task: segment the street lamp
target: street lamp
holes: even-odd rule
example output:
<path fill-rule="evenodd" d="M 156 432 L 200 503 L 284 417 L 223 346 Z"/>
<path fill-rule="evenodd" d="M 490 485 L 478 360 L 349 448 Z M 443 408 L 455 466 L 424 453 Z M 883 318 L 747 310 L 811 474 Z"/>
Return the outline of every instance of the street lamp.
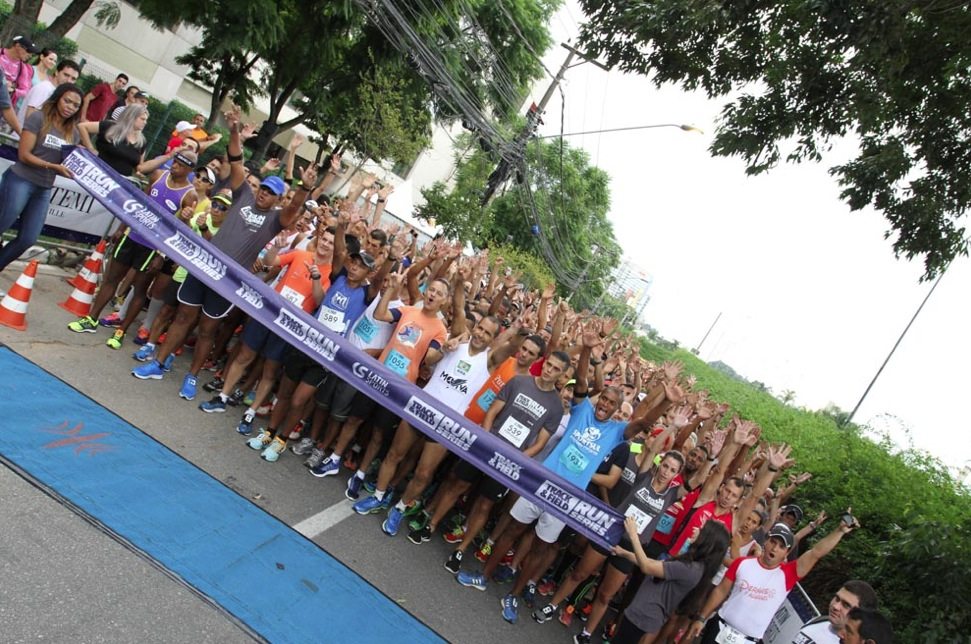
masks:
<path fill-rule="evenodd" d="M 625 131 L 671 127 L 680 129 L 686 132 L 695 132 L 703 134 L 703 130 L 695 126 L 683 124 L 664 123 L 666 124 L 657 124 L 616 128 L 612 128 L 600 130 L 558 134 L 535 137 L 539 139 L 557 138 L 562 137 Z"/>

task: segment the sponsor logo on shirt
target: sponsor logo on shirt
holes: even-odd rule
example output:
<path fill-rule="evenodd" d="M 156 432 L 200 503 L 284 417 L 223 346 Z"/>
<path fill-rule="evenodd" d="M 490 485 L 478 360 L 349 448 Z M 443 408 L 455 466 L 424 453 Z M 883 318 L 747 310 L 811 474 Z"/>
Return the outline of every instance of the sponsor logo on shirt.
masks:
<path fill-rule="evenodd" d="M 292 315 L 287 311 L 281 308 L 273 324 L 296 339 L 300 340 L 302 344 L 327 361 L 333 362 L 340 348 L 336 343 L 324 336 L 322 332 Z"/>
<path fill-rule="evenodd" d="M 642 503 L 656 512 L 660 512 L 664 505 L 665 498 L 662 496 L 653 496 L 647 489 L 642 487 L 635 494 L 636 498 Z"/>
<path fill-rule="evenodd" d="M 397 329 L 396 334 L 399 342 L 404 346 L 415 347 L 423 334 L 421 328 L 413 324 L 409 323 Z"/>
<path fill-rule="evenodd" d="M 478 438 L 470 429 L 455 421 L 445 417 L 443 413 L 420 400 L 412 395 L 405 407 L 405 413 L 432 430 L 446 440 L 464 451 L 468 451 Z"/>
<path fill-rule="evenodd" d="M 598 442 L 602 436 L 601 430 L 597 427 L 591 427 L 586 428 L 581 431 L 573 433 L 573 440 L 577 443 L 594 454 L 600 454 L 601 446 Z"/>
<path fill-rule="evenodd" d="M 68 143 L 61 138 L 55 135 L 48 133 L 45 138 L 42 144 L 45 147 L 55 149 L 60 149 Z"/>
<path fill-rule="evenodd" d="M 519 392 L 513 401 L 513 405 L 529 414 L 535 419 L 542 417 L 547 412 L 547 408 L 537 402 L 525 394 Z"/>
<path fill-rule="evenodd" d="M 521 472 L 521 465 L 502 455 L 495 451 L 493 456 L 488 462 L 489 465 L 502 474 L 514 481 L 519 480 Z"/>
<path fill-rule="evenodd" d="M 442 371 L 439 377 L 447 386 L 464 394 L 468 394 L 468 381 L 464 378 L 457 378 L 450 375 L 444 371 Z"/>
<path fill-rule="evenodd" d="M 253 288 L 243 283 L 241 283 L 235 294 L 257 309 L 263 309 L 263 299 L 261 294 Z"/>
<path fill-rule="evenodd" d="M 775 597 L 776 593 L 775 589 L 771 587 L 763 587 L 750 584 L 746 579 L 738 579 L 735 587 L 738 591 L 743 593 L 749 598 L 758 601 L 768 601 Z"/>
<path fill-rule="evenodd" d="M 605 536 L 617 520 L 605 511 L 592 504 L 577 497 L 548 480 L 544 480 L 534 494 L 539 498 L 547 501 L 562 511 L 569 517 L 574 519 L 598 535 Z"/>
<path fill-rule="evenodd" d="M 201 245 L 197 240 L 177 232 L 165 241 L 165 245 L 172 249 L 193 265 L 201 270 L 214 281 L 219 281 L 226 275 L 227 266 Z"/>
<path fill-rule="evenodd" d="M 257 230 L 262 227 L 267 218 L 267 214 L 262 214 L 254 211 L 252 206 L 245 206 L 240 209 L 240 215 L 250 230 Z"/>
<path fill-rule="evenodd" d="M 342 311 L 346 311 L 349 304 L 349 300 L 348 295 L 340 291 L 336 291 L 331 299 L 331 303 L 333 307 Z"/>
<path fill-rule="evenodd" d="M 472 364 L 468 362 L 460 359 L 456 367 L 456 372 L 464 376 L 468 374 L 472 366 Z"/>
<path fill-rule="evenodd" d="M 147 228 L 153 230 L 157 228 L 160 219 L 161 218 L 138 201 L 133 199 L 127 199 L 122 206 L 123 211 L 131 215 L 138 223 Z"/>
<path fill-rule="evenodd" d="M 79 156 L 71 154 L 63 162 L 74 174 L 75 181 L 97 196 L 104 198 L 119 188 L 119 184 L 112 179 L 104 172 L 94 165 L 86 161 Z"/>
<path fill-rule="evenodd" d="M 390 397 L 389 381 L 360 362 L 354 362 L 352 366 L 352 373 L 375 391 L 386 397 Z"/>

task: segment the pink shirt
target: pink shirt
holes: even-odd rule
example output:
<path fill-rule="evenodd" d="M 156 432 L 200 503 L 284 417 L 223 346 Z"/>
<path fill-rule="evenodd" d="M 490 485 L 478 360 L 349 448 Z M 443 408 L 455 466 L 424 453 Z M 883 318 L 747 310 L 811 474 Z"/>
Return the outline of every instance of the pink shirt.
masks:
<path fill-rule="evenodd" d="M 11 100 L 14 105 L 25 96 L 32 86 L 32 80 L 34 72 L 33 66 L 28 63 L 9 58 L 6 48 L 0 51 L 0 67 L 3 71 L 7 81 L 14 84 L 14 89 L 11 93 Z"/>

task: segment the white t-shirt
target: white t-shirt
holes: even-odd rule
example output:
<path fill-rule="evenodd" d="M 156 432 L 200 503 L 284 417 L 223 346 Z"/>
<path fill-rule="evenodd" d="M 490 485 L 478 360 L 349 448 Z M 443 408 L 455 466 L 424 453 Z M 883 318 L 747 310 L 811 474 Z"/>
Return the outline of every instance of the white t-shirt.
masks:
<path fill-rule="evenodd" d="M 797 634 L 793 640 L 793 644 L 839 644 L 840 639 L 837 633 L 832 627 L 831 622 L 827 620 L 806 626 Z"/>
<path fill-rule="evenodd" d="M 727 571 L 728 567 L 723 564 L 712 580 L 713 585 L 718 585 L 721 581 Z M 753 540 L 739 548 L 739 556 L 744 557 L 748 555 L 752 548 L 757 542 L 753 539 Z M 726 558 L 731 555 L 731 548 L 729 547 Z"/>
<path fill-rule="evenodd" d="M 489 377 L 489 350 L 483 350 L 472 356 L 469 351 L 471 345 L 467 342 L 461 344 L 453 351 L 447 353 L 435 366 L 432 376 L 424 387 L 424 391 L 441 401 L 447 406 L 461 413 L 468 407 L 473 397 Z"/>
<path fill-rule="evenodd" d="M 45 79 L 30 89 L 26 95 L 17 112 L 17 116 L 20 123 L 23 123 L 26 115 L 28 106 L 39 110 L 47 99 L 53 94 L 55 87 L 50 80 Z"/>
<path fill-rule="evenodd" d="M 729 597 L 717 612 L 724 622 L 749 637 L 761 639 L 773 616 L 785 600 L 789 592 L 799 581 L 796 561 L 788 561 L 772 569 L 765 568 L 758 557 L 737 558 L 728 569 L 725 576 L 734 582 Z"/>
<path fill-rule="evenodd" d="M 376 349 L 383 349 L 388 343 L 396 325 L 392 322 L 377 321 L 374 317 L 374 313 L 380 301 L 380 297 L 376 297 L 368 306 L 358 320 L 352 330 L 347 336 L 353 346 L 363 350 Z M 398 298 L 389 303 L 389 310 L 404 306 L 404 302 Z"/>

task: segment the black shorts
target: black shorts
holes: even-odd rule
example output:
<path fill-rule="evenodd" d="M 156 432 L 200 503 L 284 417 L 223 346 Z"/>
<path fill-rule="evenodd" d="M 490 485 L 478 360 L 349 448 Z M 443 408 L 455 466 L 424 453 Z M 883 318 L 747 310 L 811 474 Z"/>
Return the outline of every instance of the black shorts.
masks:
<path fill-rule="evenodd" d="M 458 479 L 472 484 L 473 486 L 478 484 L 478 495 L 483 497 L 495 503 L 502 499 L 508 491 L 508 488 L 502 485 L 467 462 L 463 460 L 459 460 L 453 468 L 452 472 Z"/>
<path fill-rule="evenodd" d="M 219 319 L 225 317 L 233 309 L 234 305 L 190 274 L 181 285 L 177 293 L 177 298 L 180 303 L 192 306 L 201 306 L 203 314 L 212 319 Z"/>
<path fill-rule="evenodd" d="M 164 304 L 173 307 L 177 307 L 178 303 L 177 293 L 182 283 L 173 280 L 169 282 L 164 291 L 161 298 Z"/>
<path fill-rule="evenodd" d="M 400 417 L 389 410 L 381 406 L 376 402 L 364 394 L 357 392 L 352 401 L 349 416 L 365 420 L 369 420 L 373 427 L 380 431 L 389 431 L 394 429 L 400 421 Z"/>
<path fill-rule="evenodd" d="M 297 349 L 291 348 L 285 355 L 283 362 L 284 373 L 290 380 L 318 387 L 329 377 L 330 373 L 316 361 Z"/>
<path fill-rule="evenodd" d="M 636 564 L 628 559 L 618 555 L 614 555 L 611 551 L 603 548 L 592 542 L 590 544 L 595 551 L 607 557 L 607 563 L 620 572 L 626 575 L 630 574 L 636 569 Z M 629 551 L 633 551 L 631 542 L 624 536 L 620 541 L 619 546 Z"/>
<path fill-rule="evenodd" d="M 332 419 L 342 422 L 347 420 L 351 415 L 353 401 L 358 392 L 354 387 L 337 377 L 332 375 L 319 387 L 315 396 L 315 403 L 322 409 L 329 410 L 329 414 Z"/>
<path fill-rule="evenodd" d="M 152 261 L 156 254 L 155 250 L 132 240 L 126 236 L 121 239 L 116 247 L 112 256 L 114 261 L 117 261 L 121 265 L 133 268 L 139 272 L 148 272 Z"/>

